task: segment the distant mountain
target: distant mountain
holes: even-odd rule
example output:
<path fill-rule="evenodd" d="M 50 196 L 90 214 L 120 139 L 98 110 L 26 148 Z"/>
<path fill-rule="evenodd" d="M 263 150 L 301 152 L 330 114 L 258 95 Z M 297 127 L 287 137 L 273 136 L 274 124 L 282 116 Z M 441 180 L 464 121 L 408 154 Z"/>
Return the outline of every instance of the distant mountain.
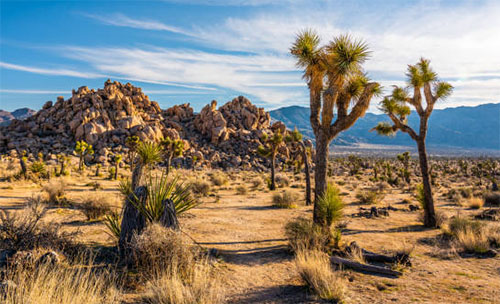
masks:
<path fill-rule="evenodd" d="M 489 149 L 500 150 L 500 104 L 484 104 L 479 106 L 448 108 L 440 110 L 434 110 L 429 120 L 429 128 L 427 138 L 427 146 L 442 147 L 453 147 L 471 149 Z M 408 135 L 400 132 L 393 137 L 380 136 L 369 130 L 382 121 L 390 121 L 386 114 L 376 114 L 368 113 L 358 120 L 354 126 L 339 135 L 334 141 L 334 145 L 373 144 L 411 146 L 415 144 Z M 310 111 L 308 107 L 292 106 L 270 111 L 271 118 L 284 122 L 290 128 L 296 127 L 306 136 L 313 139 L 314 135 L 310 126 L 309 119 Z M 417 114 L 412 112 L 408 119 L 410 127 L 418 128 L 419 119 Z"/>
<path fill-rule="evenodd" d="M 0 126 L 3 125 L 8 125 L 13 119 L 23 120 L 31 116 L 37 112 L 33 110 L 28 108 L 21 108 L 12 112 L 4 111 L 5 110 L 0 110 Z"/>

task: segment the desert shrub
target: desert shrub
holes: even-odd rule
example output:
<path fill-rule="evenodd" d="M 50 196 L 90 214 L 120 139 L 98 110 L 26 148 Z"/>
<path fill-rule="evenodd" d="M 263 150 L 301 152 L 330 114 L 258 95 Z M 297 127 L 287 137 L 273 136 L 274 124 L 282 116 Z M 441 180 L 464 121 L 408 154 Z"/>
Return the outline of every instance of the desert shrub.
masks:
<path fill-rule="evenodd" d="M 256 177 L 252 179 L 251 184 L 252 182 L 252 187 L 255 189 L 257 189 L 263 186 L 264 182 L 262 178 L 260 177 Z"/>
<path fill-rule="evenodd" d="M 473 194 L 473 189 L 471 188 L 467 188 L 461 187 L 463 188 L 459 188 L 458 191 L 461 197 L 466 198 L 471 198 Z"/>
<path fill-rule="evenodd" d="M 500 192 L 489 192 L 484 195 L 484 201 L 485 205 L 490 206 L 500 206 Z"/>
<path fill-rule="evenodd" d="M 338 221 L 342 218 L 345 205 L 340 195 L 340 192 L 338 188 L 332 184 L 328 184 L 327 189 L 319 199 L 317 203 L 317 207 L 318 215 L 326 226 L 329 227 L 334 223 Z"/>
<path fill-rule="evenodd" d="M 483 199 L 478 197 L 471 197 L 468 201 L 467 203 L 469 207 L 469 208 L 474 209 L 479 209 L 483 207 L 484 203 Z"/>
<path fill-rule="evenodd" d="M 189 186 L 193 194 L 203 196 L 208 196 L 208 195 L 210 191 L 210 184 L 204 180 L 196 179 L 189 182 Z"/>
<path fill-rule="evenodd" d="M 484 253 L 488 251 L 490 247 L 490 234 L 493 230 L 489 229 L 483 224 L 481 222 L 468 219 L 460 216 L 457 216 L 450 220 L 446 233 L 452 237 L 454 246 L 465 252 L 472 253 Z M 491 234 L 494 239 L 495 234 Z"/>
<path fill-rule="evenodd" d="M 284 191 L 281 193 L 275 193 L 272 198 L 272 205 L 278 208 L 289 208 L 287 209 L 295 208 L 297 207 L 296 203 L 297 199 L 297 195 L 294 193 L 290 191 Z"/>
<path fill-rule="evenodd" d="M 111 214 L 111 207 L 107 201 L 107 199 L 103 195 L 87 194 L 78 200 L 78 207 L 87 218 L 87 220 L 94 220 L 99 219 L 106 215 Z"/>
<path fill-rule="evenodd" d="M 58 205 L 67 203 L 67 200 L 65 198 L 65 194 L 67 185 L 65 181 L 62 179 L 55 179 L 46 184 L 42 187 L 43 192 L 47 194 L 47 199 L 49 204 L 53 204 Z"/>
<path fill-rule="evenodd" d="M 224 185 L 228 183 L 228 179 L 226 175 L 224 173 L 220 172 L 215 172 L 210 175 L 210 179 L 212 183 L 216 186 L 220 186 Z"/>
<path fill-rule="evenodd" d="M 76 233 L 60 232 L 60 225 L 52 223 L 44 225 L 41 221 L 45 215 L 47 209 L 41 203 L 41 198 L 31 198 L 28 206 L 18 213 L 10 213 L 6 211 L 0 210 L 0 249 L 22 250 L 27 251 L 39 248 L 48 248 L 61 251 L 66 251 L 73 253 L 77 246 L 73 241 Z"/>
<path fill-rule="evenodd" d="M 459 232 L 463 232 L 468 230 L 474 232 L 478 232 L 483 229 L 483 225 L 482 223 L 478 221 L 474 221 L 461 216 L 456 216 L 452 218 L 448 224 L 448 228 L 451 235 L 456 236 Z"/>
<path fill-rule="evenodd" d="M 358 199 L 359 203 L 364 204 L 378 204 L 381 202 L 385 195 L 381 192 L 374 190 L 366 190 L 368 191 L 358 192 L 356 195 L 356 199 Z"/>
<path fill-rule="evenodd" d="M 276 174 L 275 180 L 277 187 L 282 188 L 282 187 L 286 187 L 290 184 L 290 180 L 289 179 L 286 175 L 282 174 L 278 174 L 277 176 Z"/>
<path fill-rule="evenodd" d="M 246 186 L 244 185 L 240 185 L 236 187 L 236 193 L 239 195 L 243 195 L 247 194 L 248 190 Z"/>
<path fill-rule="evenodd" d="M 346 287 L 340 275 L 331 269 L 331 264 L 327 255 L 323 252 L 311 250 L 301 250 L 296 253 L 295 263 L 300 276 L 307 285 L 319 298 L 337 303 L 343 303 L 346 297 Z"/>
<path fill-rule="evenodd" d="M 7 273 L 7 280 L 14 284 L 8 284 L 4 294 L 5 303 L 27 303 L 50 304 L 55 303 L 76 304 L 87 303 L 91 304 L 112 303 L 119 303 L 119 291 L 114 282 L 116 278 L 115 274 L 111 271 L 101 269 L 97 272 L 92 265 L 83 267 L 79 265 L 72 265 L 68 266 L 60 264 L 41 263 L 34 267 L 24 264 L 17 265 Z"/>
<path fill-rule="evenodd" d="M 212 304 L 224 303 L 224 290 L 221 284 L 221 281 L 213 267 L 206 258 L 192 264 L 184 275 L 178 272 L 175 267 L 164 269 L 155 274 L 153 278 L 146 282 L 145 289 L 142 299 L 145 303 L 154 304 L 188 304 L 201 303 Z"/>
<path fill-rule="evenodd" d="M 86 184 L 85 185 L 85 186 L 90 187 L 95 191 L 102 189 L 103 189 L 102 185 L 98 182 L 96 181 L 92 181 L 94 182 L 90 182 Z"/>
<path fill-rule="evenodd" d="M 288 222 L 285 227 L 285 234 L 288 239 L 290 248 L 295 252 L 307 249 L 313 250 L 328 251 L 332 240 L 335 237 L 330 228 L 314 224 L 312 220 L 301 217 L 299 217 Z"/>
<path fill-rule="evenodd" d="M 151 275 L 156 271 L 160 269 L 165 269 L 175 267 L 175 272 L 184 275 L 195 261 L 200 254 L 198 248 L 193 246 L 186 241 L 179 232 L 162 226 L 156 223 L 151 223 L 140 234 L 133 237 L 130 245 L 131 253 L 133 261 L 139 270 Z"/>

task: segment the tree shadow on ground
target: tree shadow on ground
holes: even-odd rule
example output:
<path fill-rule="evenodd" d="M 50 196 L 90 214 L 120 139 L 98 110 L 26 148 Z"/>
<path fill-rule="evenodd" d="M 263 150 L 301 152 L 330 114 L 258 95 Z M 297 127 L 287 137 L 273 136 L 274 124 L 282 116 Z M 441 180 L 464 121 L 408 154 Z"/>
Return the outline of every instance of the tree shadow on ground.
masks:
<path fill-rule="evenodd" d="M 245 265 L 261 265 L 269 263 L 280 263 L 284 261 L 290 261 L 293 257 L 287 245 L 282 244 L 273 246 L 259 247 L 247 249 L 223 250 L 218 251 L 227 263 Z"/>
<path fill-rule="evenodd" d="M 244 304 L 257 303 L 273 303 L 277 304 L 306 303 L 325 303 L 325 302 L 314 300 L 312 296 L 308 294 L 307 288 L 303 286 L 289 285 L 282 285 L 267 288 L 263 288 L 253 291 L 238 295 L 235 299 L 231 299 L 230 303 L 240 303 Z"/>

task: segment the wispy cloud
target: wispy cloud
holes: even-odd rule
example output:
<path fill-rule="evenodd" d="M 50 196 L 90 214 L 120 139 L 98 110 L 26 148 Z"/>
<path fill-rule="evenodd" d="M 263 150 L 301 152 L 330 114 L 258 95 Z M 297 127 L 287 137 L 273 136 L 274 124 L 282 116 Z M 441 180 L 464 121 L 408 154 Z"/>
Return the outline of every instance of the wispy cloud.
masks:
<path fill-rule="evenodd" d="M 110 15 L 103 15 L 83 14 L 83 16 L 96 20 L 104 24 L 122 27 L 127 27 L 131 28 L 148 30 L 165 31 L 189 36 L 193 36 L 194 34 L 184 29 L 177 27 L 168 25 L 158 21 L 144 20 L 140 20 L 131 18 L 125 15 L 119 13 L 115 13 Z"/>
<path fill-rule="evenodd" d="M 102 75 L 94 73 L 81 72 L 73 70 L 68 69 L 52 68 L 42 68 L 13 64 L 4 62 L 0 62 L 0 68 L 21 71 L 38 74 L 48 75 L 61 76 L 65 76 L 85 78 L 92 78 L 103 77 Z"/>
<path fill-rule="evenodd" d="M 0 89 L 0 93 L 5 93 L 24 94 L 66 94 L 69 92 L 66 90 L 41 90 L 21 89 Z"/>

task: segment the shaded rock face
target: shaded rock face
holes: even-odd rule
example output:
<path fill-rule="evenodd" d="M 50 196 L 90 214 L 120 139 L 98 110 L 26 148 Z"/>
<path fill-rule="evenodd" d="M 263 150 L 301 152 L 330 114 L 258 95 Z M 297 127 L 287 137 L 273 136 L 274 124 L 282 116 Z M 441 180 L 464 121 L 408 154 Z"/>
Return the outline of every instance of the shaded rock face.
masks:
<path fill-rule="evenodd" d="M 84 86 L 72 91 L 72 97 L 66 100 L 62 97 L 58 97 L 55 103 L 47 102 L 40 111 L 24 120 L 15 120 L 8 126 L 0 127 L 0 153 L 11 152 L 16 149 L 26 150 L 33 154 L 43 152 L 48 158 L 57 153 L 72 153 L 76 141 L 83 140 L 93 145 L 96 152 L 91 161 L 104 163 L 109 153 L 126 153 L 125 139 L 129 136 L 135 135 L 144 141 L 159 141 L 166 137 L 184 140 L 185 146 L 184 157 L 173 161 L 174 165 L 191 166 L 194 155 L 199 164 L 214 167 L 229 167 L 242 166 L 264 170 L 266 161 L 256 155 L 255 151 L 261 143 L 260 139 L 264 133 L 270 132 L 270 115 L 262 108 L 255 107 L 247 98 L 240 96 L 218 108 L 215 100 L 203 108 L 199 114 L 195 114 L 189 104 L 175 105 L 165 110 L 161 110 L 157 102 L 151 101 L 138 87 L 108 80 L 104 83 L 104 88 L 95 90 Z"/>

